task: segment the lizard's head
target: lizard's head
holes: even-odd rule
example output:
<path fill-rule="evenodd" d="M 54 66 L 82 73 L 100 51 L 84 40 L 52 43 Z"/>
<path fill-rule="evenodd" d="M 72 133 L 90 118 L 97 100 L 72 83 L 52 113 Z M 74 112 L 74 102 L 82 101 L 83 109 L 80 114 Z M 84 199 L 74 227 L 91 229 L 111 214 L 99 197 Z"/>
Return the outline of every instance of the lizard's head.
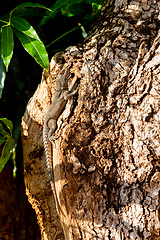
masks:
<path fill-rule="evenodd" d="M 64 68 L 66 69 L 61 70 L 57 77 L 56 82 L 56 90 L 57 92 L 63 90 L 68 89 L 68 82 L 69 72 L 69 68 Z"/>

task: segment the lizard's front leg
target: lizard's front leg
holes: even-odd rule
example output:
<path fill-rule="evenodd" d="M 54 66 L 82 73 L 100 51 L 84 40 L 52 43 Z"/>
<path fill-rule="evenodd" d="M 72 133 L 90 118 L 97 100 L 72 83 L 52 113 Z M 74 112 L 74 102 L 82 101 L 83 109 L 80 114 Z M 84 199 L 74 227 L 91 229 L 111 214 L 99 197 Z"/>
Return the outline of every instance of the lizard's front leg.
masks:
<path fill-rule="evenodd" d="M 66 100 L 68 100 L 77 93 L 78 89 L 74 90 L 73 92 L 65 93 L 64 98 Z"/>

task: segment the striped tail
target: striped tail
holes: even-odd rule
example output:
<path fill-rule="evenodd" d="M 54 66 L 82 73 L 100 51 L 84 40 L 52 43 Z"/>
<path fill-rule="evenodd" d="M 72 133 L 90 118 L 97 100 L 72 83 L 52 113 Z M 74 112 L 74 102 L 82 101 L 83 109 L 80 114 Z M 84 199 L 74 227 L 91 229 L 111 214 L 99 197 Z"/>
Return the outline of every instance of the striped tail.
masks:
<path fill-rule="evenodd" d="M 48 138 L 48 129 L 45 125 L 44 123 L 43 132 L 43 141 L 45 152 L 46 162 L 46 166 L 48 171 L 49 177 L 50 182 L 52 191 L 54 195 L 55 200 L 58 212 L 58 213 L 62 212 L 62 211 L 59 204 L 58 198 L 56 192 L 54 180 L 53 166 L 52 161 L 51 144 Z"/>

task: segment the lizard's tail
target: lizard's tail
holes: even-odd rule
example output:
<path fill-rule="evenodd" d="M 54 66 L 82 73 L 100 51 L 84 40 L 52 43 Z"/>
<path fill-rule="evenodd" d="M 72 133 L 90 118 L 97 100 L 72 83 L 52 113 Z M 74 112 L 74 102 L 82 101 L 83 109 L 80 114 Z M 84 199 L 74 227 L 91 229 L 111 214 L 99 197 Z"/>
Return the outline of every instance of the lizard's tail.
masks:
<path fill-rule="evenodd" d="M 57 208 L 58 213 L 62 212 L 62 211 L 59 204 L 58 197 L 57 197 L 55 185 L 54 180 L 53 166 L 52 161 L 51 144 L 48 139 L 48 129 L 45 127 L 43 127 L 43 141 L 45 153 L 46 161 L 46 166 L 48 171 L 49 177 L 50 182 L 52 191 L 53 192 L 55 201 Z"/>
<path fill-rule="evenodd" d="M 48 139 L 48 128 L 47 130 L 44 126 L 43 131 L 43 142 L 45 153 L 46 161 L 46 165 L 49 175 L 50 178 L 54 178 L 53 177 L 52 174 L 53 176 L 52 169 L 53 169 L 52 166 L 51 157 L 52 159 L 51 154 L 51 145 Z M 49 179 L 51 180 L 53 179 L 51 179 Z"/>

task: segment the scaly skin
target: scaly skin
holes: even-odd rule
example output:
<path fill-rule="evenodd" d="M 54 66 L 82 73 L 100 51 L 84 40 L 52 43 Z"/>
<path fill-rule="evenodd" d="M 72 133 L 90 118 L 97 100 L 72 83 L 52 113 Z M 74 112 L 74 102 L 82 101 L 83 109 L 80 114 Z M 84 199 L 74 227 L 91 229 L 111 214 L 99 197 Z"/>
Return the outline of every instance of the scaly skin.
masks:
<path fill-rule="evenodd" d="M 56 83 L 56 91 L 55 96 L 51 105 L 48 110 L 44 121 L 43 130 L 43 142 L 45 151 L 46 161 L 46 166 L 48 170 L 49 177 L 51 186 L 54 196 L 58 212 L 58 213 L 62 212 L 58 199 L 55 186 L 54 180 L 54 176 L 52 160 L 51 141 L 50 141 L 56 129 L 57 125 L 57 121 L 65 106 L 67 102 L 67 100 L 71 98 L 77 91 L 77 90 L 70 92 L 68 89 L 68 83 L 69 69 L 67 68 L 61 71 L 62 74 L 57 76 Z"/>

